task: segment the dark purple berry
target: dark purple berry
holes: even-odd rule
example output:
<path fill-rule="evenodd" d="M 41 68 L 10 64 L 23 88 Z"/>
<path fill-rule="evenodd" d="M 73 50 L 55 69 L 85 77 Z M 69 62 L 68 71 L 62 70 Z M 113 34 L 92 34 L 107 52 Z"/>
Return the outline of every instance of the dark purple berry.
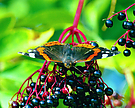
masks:
<path fill-rule="evenodd" d="M 110 49 L 113 51 L 118 51 L 118 48 L 115 46 L 114 46 Z"/>
<path fill-rule="evenodd" d="M 118 44 L 122 46 L 124 46 L 126 42 L 126 39 L 125 38 L 121 38 L 118 40 Z"/>
<path fill-rule="evenodd" d="M 48 107 L 52 107 L 53 106 L 53 102 L 52 99 L 47 99 L 46 102 Z"/>
<path fill-rule="evenodd" d="M 66 96 L 66 98 L 68 102 L 69 106 L 70 104 L 71 106 L 74 101 L 74 98 L 71 96 Z"/>
<path fill-rule="evenodd" d="M 98 88 L 96 90 L 97 95 L 102 96 L 104 92 L 103 91 L 102 89 Z"/>
<path fill-rule="evenodd" d="M 32 87 L 27 87 L 26 90 L 27 94 L 29 95 L 32 91 Z"/>
<path fill-rule="evenodd" d="M 45 82 L 46 76 L 45 75 L 41 75 L 40 77 L 40 81 L 43 82 Z"/>
<path fill-rule="evenodd" d="M 25 102 L 21 102 L 19 106 L 22 108 L 25 106 Z"/>
<path fill-rule="evenodd" d="M 35 82 L 31 82 L 30 87 L 35 88 L 36 83 Z"/>
<path fill-rule="evenodd" d="M 93 74 L 96 78 L 100 78 L 102 74 L 100 70 L 95 70 Z"/>
<path fill-rule="evenodd" d="M 33 105 L 34 106 L 38 106 L 39 104 L 39 99 L 35 98 L 33 98 L 31 102 Z"/>
<path fill-rule="evenodd" d="M 55 95 L 59 98 L 61 94 L 61 92 L 59 91 L 55 91 L 54 94 Z"/>
<path fill-rule="evenodd" d="M 130 30 L 129 32 L 129 36 L 132 38 L 135 38 L 135 30 Z"/>
<path fill-rule="evenodd" d="M 46 105 L 46 101 L 43 100 L 39 102 L 39 104 L 41 108 L 45 108 L 47 104 Z"/>
<path fill-rule="evenodd" d="M 29 96 L 25 96 L 23 99 L 24 103 L 25 102 L 28 100 Z"/>
<path fill-rule="evenodd" d="M 109 19 L 107 21 L 106 19 L 105 25 L 109 28 L 113 26 L 113 21 Z"/>
<path fill-rule="evenodd" d="M 96 42 L 91 42 L 91 45 L 96 47 L 100 47 L 99 46 Z"/>
<path fill-rule="evenodd" d="M 90 80 L 89 82 L 90 86 L 95 86 L 96 85 L 96 81 L 94 80 Z"/>
<path fill-rule="evenodd" d="M 91 98 L 91 103 L 98 104 L 98 99 L 94 98 Z"/>
<path fill-rule="evenodd" d="M 133 28 L 134 26 L 133 22 L 125 21 L 124 21 L 122 25 L 124 29 L 129 29 L 129 30 Z"/>
<path fill-rule="evenodd" d="M 125 19 L 126 17 L 125 13 L 121 12 L 118 14 L 118 20 L 120 20 L 120 21 Z"/>
<path fill-rule="evenodd" d="M 82 86 L 77 86 L 76 88 L 76 92 L 79 94 L 83 93 L 84 91 L 84 87 Z"/>
<path fill-rule="evenodd" d="M 13 101 L 12 104 L 12 108 L 19 108 L 19 103 L 17 101 Z"/>
<path fill-rule="evenodd" d="M 132 47 L 132 43 L 129 39 L 127 42 L 126 40 L 126 47 L 131 48 Z"/>
<path fill-rule="evenodd" d="M 135 16 L 135 8 L 133 11 L 133 15 Z"/>
<path fill-rule="evenodd" d="M 124 56 L 130 56 L 131 55 L 131 51 L 129 49 L 125 49 L 123 52 Z"/>
<path fill-rule="evenodd" d="M 124 21 L 122 25 L 123 28 L 126 29 L 127 29 L 127 22 L 129 21 Z"/>
<path fill-rule="evenodd" d="M 135 50 L 135 42 L 132 42 L 132 46 Z"/>
<path fill-rule="evenodd" d="M 102 83 L 98 83 L 96 86 L 96 88 L 99 88 L 103 90 L 104 88 L 104 84 Z"/>
<path fill-rule="evenodd" d="M 105 89 L 105 93 L 107 96 L 111 96 L 113 93 L 113 89 L 108 87 L 108 88 Z"/>

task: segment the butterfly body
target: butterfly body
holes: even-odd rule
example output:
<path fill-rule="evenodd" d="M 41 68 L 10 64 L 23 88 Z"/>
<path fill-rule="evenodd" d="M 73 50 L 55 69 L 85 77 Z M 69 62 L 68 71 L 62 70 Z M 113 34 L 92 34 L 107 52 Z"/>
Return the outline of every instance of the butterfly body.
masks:
<path fill-rule="evenodd" d="M 65 67 L 68 68 L 72 67 L 75 63 L 80 62 L 86 62 L 98 59 L 100 59 L 108 57 L 113 56 L 120 53 L 119 51 L 112 51 L 102 47 L 97 47 L 87 44 L 79 44 L 75 46 L 72 46 L 72 48 L 69 44 L 63 43 L 59 43 L 58 41 L 55 41 L 47 43 L 42 46 L 36 48 L 32 50 L 28 50 L 28 53 L 19 52 L 23 55 L 30 56 L 28 57 L 43 59 L 49 61 L 51 61 L 64 64 Z"/>

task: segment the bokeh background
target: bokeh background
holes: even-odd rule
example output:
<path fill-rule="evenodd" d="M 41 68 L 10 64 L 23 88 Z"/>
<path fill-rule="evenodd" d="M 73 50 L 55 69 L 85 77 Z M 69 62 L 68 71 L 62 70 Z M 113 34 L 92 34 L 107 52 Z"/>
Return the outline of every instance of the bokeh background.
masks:
<path fill-rule="evenodd" d="M 19 51 L 23 51 L 26 52 L 29 48 L 34 48 L 45 43 L 49 41 L 57 41 L 60 35 L 65 28 L 72 26 L 75 14 L 79 0 L 0 0 L 0 108 L 8 108 L 8 102 L 12 96 L 16 93 L 21 85 L 25 79 L 38 69 L 42 67 L 44 61 L 23 56 L 18 54 Z M 119 12 L 117 11 L 123 10 L 129 6 L 134 3 L 134 0 L 85 0 L 85 1 L 78 27 L 86 36 L 89 41 L 97 41 L 100 46 L 109 48 L 110 49 L 115 42 L 120 36 L 126 32 L 122 27 L 122 21 L 119 21 L 116 16 L 112 19 L 114 23 L 113 27 L 109 29 L 105 28 L 103 19 L 107 19 L 111 6 L 115 7 L 114 8 L 114 12 Z M 118 55 L 114 57 L 108 58 L 102 60 L 98 60 L 99 66 L 103 73 L 103 78 L 105 82 L 117 92 L 121 94 L 125 97 L 122 104 L 126 104 L 130 98 L 130 93 L 128 84 L 126 79 L 124 70 L 128 68 L 132 73 L 135 77 L 134 70 L 135 72 L 135 49 L 130 48 L 132 53 L 130 57 L 124 57 L 122 53 Z M 133 9 L 135 9 L 135 6 L 128 10 L 128 16 L 131 21 L 135 20 L 135 16 L 133 16 Z M 121 52 L 123 53 L 124 47 L 120 47 L 116 44 Z M 59 108 L 64 108 L 61 103 Z M 110 4 L 113 2 L 115 3 L 112 5 Z M 69 40 L 65 42 L 71 42 Z M 36 76 L 33 77 L 36 79 Z"/>

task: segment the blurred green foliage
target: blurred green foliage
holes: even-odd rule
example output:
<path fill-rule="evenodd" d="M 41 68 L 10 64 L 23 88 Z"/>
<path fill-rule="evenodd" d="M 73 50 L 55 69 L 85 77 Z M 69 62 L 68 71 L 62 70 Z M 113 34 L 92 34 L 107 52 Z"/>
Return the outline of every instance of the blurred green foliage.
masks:
<path fill-rule="evenodd" d="M 34 48 L 47 42 L 48 41 L 57 41 L 60 35 L 64 29 L 72 25 L 77 6 L 79 0 L 0 0 L 0 59 L 0 108 L 8 108 L 8 102 L 13 95 L 13 94 L 17 92 L 19 88 L 25 79 L 35 71 L 40 68 L 41 68 L 44 61 L 30 58 L 22 56 L 17 53 L 20 51 L 26 51 L 31 48 Z M 104 23 L 105 22 L 101 20 L 108 17 L 111 4 L 111 0 L 85 0 L 84 7 L 81 15 L 80 22 L 78 27 L 86 36 L 89 41 L 93 40 L 98 41 L 99 45 L 110 48 L 115 42 L 125 31 L 121 27 L 122 22 L 118 21 L 116 16 L 113 19 L 114 24 L 113 28 L 110 28 L 105 31 L 101 31 Z M 132 55 L 127 58 L 120 54 L 118 56 L 101 60 L 99 60 L 99 66 L 104 69 L 105 68 L 112 70 L 116 68 L 119 72 L 119 73 L 123 73 L 123 69 L 127 67 L 131 69 L 134 73 L 135 69 L 135 59 L 134 54 L 135 56 L 135 52 L 132 48 Z M 117 12 L 126 8 L 130 5 L 134 3 L 134 0 L 127 1 L 119 0 L 116 3 L 115 11 Z M 132 7 L 128 12 L 129 19 L 133 21 L 134 17 L 132 11 L 135 7 Z M 122 51 L 125 49 L 123 47 L 119 47 L 120 51 Z M 61 103 L 59 108 L 64 108 Z M 122 94 L 124 94 L 124 90 L 122 90 Z M 126 89 L 129 86 L 125 86 Z M 35 78 L 36 80 L 36 75 Z M 130 95 L 125 95 L 128 96 Z"/>

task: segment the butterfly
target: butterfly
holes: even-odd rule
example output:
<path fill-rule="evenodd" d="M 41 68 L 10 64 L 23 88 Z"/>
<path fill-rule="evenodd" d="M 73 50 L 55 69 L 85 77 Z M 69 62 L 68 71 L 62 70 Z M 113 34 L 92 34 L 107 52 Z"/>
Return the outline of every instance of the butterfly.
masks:
<path fill-rule="evenodd" d="M 112 51 L 106 48 L 100 47 L 96 47 L 89 44 L 79 44 L 71 47 L 70 45 L 65 43 L 61 43 L 57 41 L 52 41 L 47 43 L 42 46 L 36 47 L 38 48 L 28 50 L 28 53 L 20 52 L 19 53 L 23 55 L 28 56 L 33 58 L 37 58 L 49 61 L 54 61 L 52 62 L 60 63 L 64 64 L 65 67 L 69 69 L 71 67 L 76 63 L 81 62 L 87 62 L 99 59 L 105 58 L 116 55 L 120 53 L 119 51 Z"/>

